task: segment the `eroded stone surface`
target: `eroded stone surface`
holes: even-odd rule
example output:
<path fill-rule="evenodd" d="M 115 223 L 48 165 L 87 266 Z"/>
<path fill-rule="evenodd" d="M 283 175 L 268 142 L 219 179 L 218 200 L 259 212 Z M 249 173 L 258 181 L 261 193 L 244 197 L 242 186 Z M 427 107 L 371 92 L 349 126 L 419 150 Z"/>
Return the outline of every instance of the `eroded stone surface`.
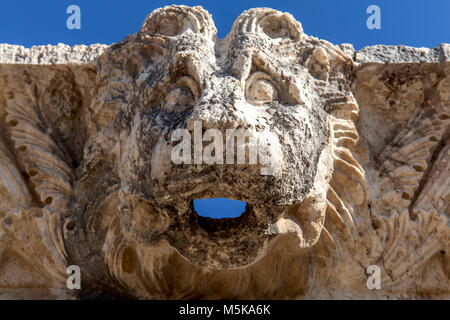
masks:
<path fill-rule="evenodd" d="M 100 44 L 96 44 L 88 46 L 82 45 L 78 45 L 71 47 L 67 45 L 61 44 L 54 46 L 50 45 L 44 46 L 34 46 L 31 48 L 25 48 L 21 46 L 5 44 L 0 44 L 0 64 L 34 64 L 43 65 L 66 64 L 83 64 L 95 62 L 108 46 Z"/>
<path fill-rule="evenodd" d="M 264 8 L 247 10 L 239 16 L 226 39 L 218 39 L 212 17 L 202 7 L 169 6 L 150 13 L 137 33 L 112 46 L 53 46 L 26 48 L 0 44 L 0 298 L 124 298 L 160 299 L 219 298 L 225 299 L 286 298 L 450 298 L 449 220 L 449 144 L 450 68 L 448 43 L 432 49 L 397 46 L 371 46 L 356 52 L 350 44 L 335 45 L 304 34 L 300 24 L 290 14 Z M 212 128 L 223 133 L 224 143 L 227 129 L 249 129 L 248 138 L 265 138 L 271 142 L 272 164 L 270 174 L 261 174 L 261 163 L 228 164 L 224 163 L 178 164 L 171 159 L 173 133 L 186 128 L 195 139 L 196 124 L 201 123 L 200 134 Z M 191 203 L 194 198 L 228 197 L 248 202 L 247 210 L 240 218 L 215 220 L 197 216 Z M 78 264 L 82 273 L 82 290 L 66 289 L 66 267 Z M 373 264 L 381 270 L 381 290 L 368 290 L 366 269 Z M 236 147 L 246 147 L 238 139 Z"/>

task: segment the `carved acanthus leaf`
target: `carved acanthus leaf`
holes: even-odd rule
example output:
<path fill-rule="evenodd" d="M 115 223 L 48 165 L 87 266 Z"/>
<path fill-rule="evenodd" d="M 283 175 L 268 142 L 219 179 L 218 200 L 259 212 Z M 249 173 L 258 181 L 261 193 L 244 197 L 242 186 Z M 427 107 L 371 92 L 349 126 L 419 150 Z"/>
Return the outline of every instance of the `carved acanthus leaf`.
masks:
<path fill-rule="evenodd" d="M 376 260 L 380 262 L 384 269 L 381 280 L 385 287 L 408 287 L 414 284 L 418 274 L 433 255 L 434 255 L 442 248 L 447 232 L 446 223 L 446 219 L 434 210 L 429 212 L 419 211 L 416 220 L 411 220 L 408 210 L 404 210 L 401 214 L 394 214 L 388 218 L 379 215 L 374 221 L 379 242 L 374 244 L 371 250 L 372 254 L 380 257 Z"/>
<path fill-rule="evenodd" d="M 389 214 L 393 212 L 401 213 L 412 204 L 419 195 L 421 191 L 421 186 L 427 176 L 435 152 L 441 144 L 446 144 L 442 140 L 448 129 L 450 123 L 449 116 L 450 109 L 444 106 L 441 109 L 431 115 L 427 115 L 425 110 L 412 120 L 410 125 L 406 126 L 388 146 L 381 154 L 379 158 L 383 163 L 379 171 L 382 178 L 380 185 L 381 198 L 377 211 L 381 214 Z M 410 127 L 415 127 L 411 131 Z"/>
<path fill-rule="evenodd" d="M 0 169 L 3 183 L 12 194 L 15 201 L 20 201 L 20 205 L 16 206 L 19 210 L 8 211 L 8 217 L 3 221 L 2 229 L 12 242 L 9 246 L 34 264 L 38 264 L 44 273 L 49 275 L 50 280 L 65 281 L 66 275 L 67 255 L 63 241 L 61 216 L 67 211 L 67 204 L 71 196 L 73 175 L 72 170 L 64 160 L 64 156 L 58 146 L 46 131 L 50 127 L 42 119 L 36 107 L 38 102 L 31 89 L 15 90 L 14 98 L 9 101 L 6 107 L 6 121 L 9 126 L 9 136 L 14 148 L 14 152 L 18 161 L 29 178 L 30 183 L 26 182 L 3 143 L 0 147 L 0 157 L 6 158 Z"/>

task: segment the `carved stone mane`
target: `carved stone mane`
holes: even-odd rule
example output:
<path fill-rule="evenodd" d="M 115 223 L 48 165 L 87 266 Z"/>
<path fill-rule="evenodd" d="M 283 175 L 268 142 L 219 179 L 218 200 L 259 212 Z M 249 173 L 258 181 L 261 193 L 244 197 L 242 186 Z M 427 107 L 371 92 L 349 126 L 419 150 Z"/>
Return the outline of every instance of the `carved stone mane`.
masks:
<path fill-rule="evenodd" d="M 0 298 L 80 298 L 205 299 L 386 298 L 450 298 L 449 180 L 450 45 L 444 44 L 431 50 L 398 46 L 372 46 L 356 52 L 347 43 L 339 46 L 304 34 L 300 23 L 287 13 L 265 8 L 251 9 L 239 15 L 226 39 L 218 39 L 212 17 L 201 7 L 169 6 L 150 13 L 137 33 L 114 45 L 36 47 L 30 48 L 0 44 Z M 263 164 L 189 163 L 176 164 L 171 158 L 175 132 L 181 129 L 196 135 L 196 123 L 201 123 L 203 132 L 248 129 L 250 139 L 270 139 L 272 159 L 270 174 L 262 174 Z M 215 220 L 201 217 L 193 210 L 192 199 L 223 197 L 247 201 L 247 210 L 240 218 Z M 80 266 L 82 290 L 67 290 L 67 266 Z M 371 290 L 367 285 L 369 266 L 380 267 L 381 289 Z M 248 143 L 237 140 L 236 151 Z"/>

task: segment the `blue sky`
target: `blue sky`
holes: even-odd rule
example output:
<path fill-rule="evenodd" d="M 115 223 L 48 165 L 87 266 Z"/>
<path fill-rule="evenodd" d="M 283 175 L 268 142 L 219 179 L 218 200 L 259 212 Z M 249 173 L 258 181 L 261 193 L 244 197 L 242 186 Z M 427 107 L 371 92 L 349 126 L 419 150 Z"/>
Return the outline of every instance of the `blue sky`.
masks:
<path fill-rule="evenodd" d="M 149 1 L 125 0 L 55 0 L 25 1 L 2 1 L 0 8 L 0 43 L 20 44 L 26 46 L 65 43 L 70 45 L 100 43 L 110 44 L 119 41 L 129 34 L 134 33 L 139 29 L 146 15 L 156 8 L 170 4 L 202 5 L 212 14 L 218 29 L 219 38 L 225 37 L 237 16 L 245 9 L 265 6 L 292 13 L 302 24 L 305 32 L 336 44 L 347 42 L 352 43 L 356 49 L 373 44 L 403 44 L 413 46 L 433 47 L 445 42 L 450 43 L 450 0 L 345 0 L 231 0 L 209 1 L 165 1 L 155 0 Z M 66 8 L 73 3 L 81 7 L 81 30 L 67 30 L 66 25 Z M 366 8 L 373 3 L 381 7 L 381 30 L 369 30 L 366 26 L 367 13 Z"/>
<path fill-rule="evenodd" d="M 70 45 L 100 43 L 110 44 L 121 40 L 129 34 L 137 32 L 147 14 L 159 7 L 171 4 L 201 5 L 212 14 L 218 30 L 218 36 L 223 39 L 229 31 L 235 19 L 243 10 L 255 7 L 268 7 L 289 12 L 302 23 L 304 32 L 336 44 L 345 43 L 352 43 L 356 49 L 375 44 L 401 44 L 419 47 L 433 47 L 445 42 L 450 44 L 450 0 L 337 0 L 264 0 L 175 1 L 97 0 L 48 0 L 30 1 L 2 1 L 0 8 L 0 42 L 27 46 L 65 43 Z M 244 210 L 245 203 L 217 200 L 213 202 L 196 202 L 195 207 L 201 215 L 209 214 L 215 217 L 232 217 Z M 70 30 L 66 28 L 67 7 L 74 4 L 81 8 L 81 30 Z M 369 30 L 366 26 L 366 21 L 369 16 L 366 12 L 367 6 L 374 4 L 381 8 L 381 30 Z"/>

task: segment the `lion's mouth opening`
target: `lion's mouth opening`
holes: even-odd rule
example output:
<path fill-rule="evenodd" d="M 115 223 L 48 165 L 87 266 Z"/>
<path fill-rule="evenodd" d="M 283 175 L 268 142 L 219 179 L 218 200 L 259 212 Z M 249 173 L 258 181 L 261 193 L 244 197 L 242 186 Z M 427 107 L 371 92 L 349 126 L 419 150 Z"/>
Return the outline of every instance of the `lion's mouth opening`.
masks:
<path fill-rule="evenodd" d="M 191 216 L 194 217 L 195 223 L 202 229 L 207 232 L 209 237 L 220 238 L 226 239 L 235 236 L 239 237 L 239 231 L 249 227 L 253 219 L 249 216 L 253 213 L 251 205 L 239 200 L 235 200 L 224 198 L 212 198 L 208 199 L 194 199 L 191 203 Z"/>
<path fill-rule="evenodd" d="M 152 246 L 161 241 L 166 242 L 184 258 L 193 264 L 205 267 L 209 269 L 230 269 L 247 267 L 263 259 L 280 239 L 287 239 L 298 246 L 302 233 L 296 219 L 289 219 L 299 205 L 292 205 L 279 208 L 278 214 L 274 214 L 274 209 L 261 201 L 257 202 L 230 200 L 236 197 L 218 199 L 205 193 L 179 200 L 172 203 L 168 202 L 158 205 L 121 192 L 120 199 L 121 223 L 126 234 L 143 245 Z"/>
<path fill-rule="evenodd" d="M 213 198 L 203 201 L 211 205 L 206 216 L 201 214 L 202 210 L 198 210 L 198 206 L 194 205 L 195 199 L 190 201 L 189 210 L 180 216 L 174 209 L 170 215 L 171 224 L 162 236 L 188 260 L 195 264 L 214 269 L 226 269 L 244 266 L 250 264 L 256 260 L 260 250 L 264 248 L 266 240 L 270 237 L 266 232 L 268 225 L 261 217 L 261 210 L 253 207 L 250 203 L 245 203 L 245 210 L 238 210 L 233 212 L 227 211 L 227 217 L 220 217 L 214 216 L 214 207 L 210 204 L 222 205 L 231 199 L 218 201 Z"/>
<path fill-rule="evenodd" d="M 247 267 L 263 259 L 281 239 L 286 239 L 285 234 L 290 234 L 289 238 L 298 245 L 301 234 L 297 220 L 289 220 L 289 226 L 285 228 L 287 219 L 283 219 L 290 209 L 296 207 L 296 202 L 284 192 L 284 185 L 278 183 L 277 177 L 262 177 L 254 172 L 240 168 L 237 172 L 227 167 L 222 167 L 217 170 L 202 171 L 186 180 L 186 170 L 178 172 L 173 178 L 174 172 L 161 183 L 153 185 L 147 200 L 131 195 L 123 197 L 124 208 L 127 202 L 137 202 L 129 211 L 130 220 L 136 223 L 123 224 L 129 235 L 144 245 L 153 245 L 160 241 L 166 242 L 190 263 L 210 269 L 230 269 Z M 218 210 L 235 201 L 240 204 L 226 210 Z M 138 219 L 137 204 L 146 208 Z M 207 204 L 207 209 L 202 211 L 197 202 Z M 198 169 L 188 167 L 188 171 Z"/>
<path fill-rule="evenodd" d="M 238 218 L 245 212 L 248 204 L 244 201 L 225 198 L 207 198 L 205 199 L 194 199 L 193 202 L 194 209 L 197 214 L 202 217 L 216 219 Z"/>

